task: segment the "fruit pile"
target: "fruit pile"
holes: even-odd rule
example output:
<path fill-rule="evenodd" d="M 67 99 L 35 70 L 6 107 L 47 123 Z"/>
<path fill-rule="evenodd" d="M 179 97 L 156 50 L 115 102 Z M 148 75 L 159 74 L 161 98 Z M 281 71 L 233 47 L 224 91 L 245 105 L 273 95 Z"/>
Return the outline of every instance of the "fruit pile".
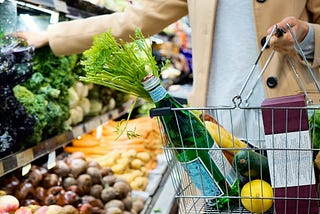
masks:
<path fill-rule="evenodd" d="M 0 214 L 15 213 L 21 213 L 26 209 L 28 214 L 35 213 L 52 213 L 47 210 L 55 211 L 53 213 L 91 214 L 114 213 L 128 213 L 137 214 L 144 208 L 144 200 L 138 197 L 132 195 L 132 190 L 128 182 L 114 175 L 109 167 L 101 167 L 97 162 L 87 161 L 82 153 L 75 153 L 65 157 L 61 155 L 57 161 L 55 167 L 49 170 L 44 167 L 33 165 L 29 173 L 25 176 L 19 176 L 18 173 L 5 178 L 1 183 L 0 189 L 4 195 L 0 197 Z M 61 209 L 61 213 L 56 211 Z"/>

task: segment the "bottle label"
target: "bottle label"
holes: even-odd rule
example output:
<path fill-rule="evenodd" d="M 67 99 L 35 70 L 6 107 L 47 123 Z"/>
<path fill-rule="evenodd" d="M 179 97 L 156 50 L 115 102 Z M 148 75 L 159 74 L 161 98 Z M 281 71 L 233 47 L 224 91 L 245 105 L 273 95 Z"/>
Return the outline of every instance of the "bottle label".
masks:
<path fill-rule="evenodd" d="M 160 86 L 162 85 L 158 86 L 151 91 L 149 93 L 151 97 L 154 102 L 158 102 L 159 101 L 165 97 L 167 93 L 166 89 L 162 86 Z"/>
<path fill-rule="evenodd" d="M 182 163 L 181 164 L 191 179 L 192 181 L 199 191 L 201 191 L 204 196 L 213 196 L 215 197 L 224 195 L 223 191 L 216 182 L 200 158 L 199 157 L 191 161 Z"/>
<path fill-rule="evenodd" d="M 234 185 L 237 179 L 237 176 L 235 170 L 226 158 L 221 149 L 220 150 L 218 146 L 214 141 L 214 143 L 211 150 L 208 152 L 210 157 L 216 165 L 219 170 L 221 173 L 225 178 L 225 179 L 231 188 Z"/>

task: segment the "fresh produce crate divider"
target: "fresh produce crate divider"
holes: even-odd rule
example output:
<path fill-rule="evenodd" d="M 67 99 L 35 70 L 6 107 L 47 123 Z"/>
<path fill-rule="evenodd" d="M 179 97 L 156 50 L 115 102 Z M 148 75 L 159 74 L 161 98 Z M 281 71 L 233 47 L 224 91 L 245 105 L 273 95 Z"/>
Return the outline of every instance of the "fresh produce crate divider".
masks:
<path fill-rule="evenodd" d="M 39 144 L 33 147 L 17 153 L 4 157 L 0 159 L 0 177 L 26 165 L 31 162 L 39 158 L 44 156 L 53 151 L 69 143 L 73 139 L 96 128 L 97 126 L 101 125 L 111 119 L 119 118 L 121 116 L 129 112 L 132 106 L 133 102 L 132 100 L 129 100 L 120 107 L 104 114 L 93 118 L 90 120 L 74 127 L 71 131 L 66 132 L 60 135 L 58 135 L 46 140 Z M 143 100 L 139 100 L 136 105 L 138 106 L 142 104 Z"/>

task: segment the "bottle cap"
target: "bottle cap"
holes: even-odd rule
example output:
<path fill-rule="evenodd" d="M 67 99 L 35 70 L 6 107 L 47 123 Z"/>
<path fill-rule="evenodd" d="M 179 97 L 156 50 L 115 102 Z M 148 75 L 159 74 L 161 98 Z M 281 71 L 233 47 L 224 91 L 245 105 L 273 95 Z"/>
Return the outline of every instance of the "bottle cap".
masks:
<path fill-rule="evenodd" d="M 154 77 L 154 76 L 150 74 L 146 76 L 142 81 L 142 83 L 144 87 L 144 89 L 149 90 L 153 89 L 154 88 L 160 84 L 160 79 L 158 77 Z"/>

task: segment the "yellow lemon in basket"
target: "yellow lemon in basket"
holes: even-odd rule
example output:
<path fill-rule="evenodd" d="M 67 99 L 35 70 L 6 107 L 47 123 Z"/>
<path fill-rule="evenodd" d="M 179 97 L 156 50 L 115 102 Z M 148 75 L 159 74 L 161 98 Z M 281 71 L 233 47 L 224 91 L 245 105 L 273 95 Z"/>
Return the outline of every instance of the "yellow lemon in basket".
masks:
<path fill-rule="evenodd" d="M 253 213 L 262 213 L 267 211 L 272 207 L 273 203 L 272 196 L 273 198 L 273 193 L 271 185 L 267 182 L 263 180 L 257 179 L 250 182 L 249 182 L 244 185 L 241 190 L 241 202 L 244 207 L 249 211 Z"/>

